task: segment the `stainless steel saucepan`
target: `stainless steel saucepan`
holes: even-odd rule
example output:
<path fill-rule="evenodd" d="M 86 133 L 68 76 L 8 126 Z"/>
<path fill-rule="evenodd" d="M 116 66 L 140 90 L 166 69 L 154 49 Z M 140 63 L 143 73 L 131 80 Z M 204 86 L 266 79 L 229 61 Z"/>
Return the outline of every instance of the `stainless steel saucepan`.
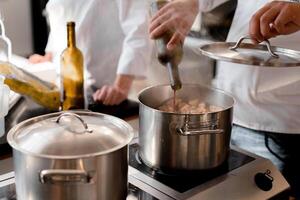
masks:
<path fill-rule="evenodd" d="M 133 136 L 132 128 L 124 121 L 115 117 L 91 112 L 78 111 L 74 112 L 64 112 L 45 115 L 27 120 L 13 127 L 8 134 L 8 142 L 13 148 L 13 155 L 15 171 L 17 200 L 81 200 L 85 199 L 94 200 L 117 200 L 126 199 L 127 193 L 128 145 Z"/>
<path fill-rule="evenodd" d="M 230 139 L 232 124 L 232 116 L 234 100 L 231 96 L 219 90 L 195 84 L 184 84 L 182 89 L 177 91 L 177 97 L 186 101 L 196 99 L 208 104 L 218 106 L 224 108 L 220 111 L 202 114 L 183 114 L 163 112 L 157 109 L 164 101 L 173 97 L 173 90 L 167 85 L 162 85 L 146 88 L 139 94 L 140 110 L 139 135 L 140 155 L 143 161 L 149 166 L 166 172 L 175 171 L 204 170 L 216 168 L 222 164 L 228 156 Z"/>

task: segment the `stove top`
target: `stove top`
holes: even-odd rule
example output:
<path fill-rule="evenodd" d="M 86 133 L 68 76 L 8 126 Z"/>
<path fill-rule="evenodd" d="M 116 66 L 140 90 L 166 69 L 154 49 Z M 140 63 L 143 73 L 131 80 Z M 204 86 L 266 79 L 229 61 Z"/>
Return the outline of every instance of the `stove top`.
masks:
<path fill-rule="evenodd" d="M 14 181 L 14 174 L 15 173 L 11 172 L 0 176 L 0 200 L 17 200 L 16 195 L 16 193 Z M 128 195 L 126 199 L 127 200 L 159 200 L 157 199 L 148 193 L 133 185 L 129 183 L 128 186 Z"/>
<path fill-rule="evenodd" d="M 282 194 L 289 189 L 289 186 L 281 174 L 271 162 L 266 159 L 238 149 L 232 148 L 228 160 L 220 167 L 214 170 L 206 171 L 203 173 L 195 172 L 190 175 L 185 175 L 165 174 L 160 171 L 154 170 L 143 164 L 138 155 L 138 144 L 132 143 L 129 149 L 128 196 L 126 200 L 197 200 L 201 199 L 218 200 L 239 200 L 284 199 L 282 196 L 275 198 L 277 196 Z M 5 160 L 0 160 L 0 200 L 15 200 L 14 172 L 12 170 L 12 157 Z M 268 176 L 272 176 L 272 188 L 268 191 L 262 191 L 254 180 L 255 175 L 259 173 L 264 173 L 268 170 Z M 2 169 L 3 167 L 8 169 Z"/>
<path fill-rule="evenodd" d="M 254 160 L 254 158 L 236 151 L 232 149 L 229 154 L 228 160 L 221 166 L 215 169 L 208 170 L 194 171 L 190 171 L 189 173 L 181 174 L 169 174 L 159 171 L 152 169 L 142 162 L 138 153 L 139 145 L 136 143 L 130 145 L 129 152 L 129 165 L 150 177 L 181 193 L 185 192 L 208 181 L 218 177 L 227 173 L 250 162 Z"/>
<path fill-rule="evenodd" d="M 270 161 L 266 159 L 234 147 L 231 148 L 229 156 L 226 162 L 221 166 L 212 170 L 198 171 L 194 171 L 190 173 L 180 174 L 167 174 L 161 171 L 153 169 L 144 164 L 140 158 L 138 153 L 139 147 L 136 140 L 130 145 L 129 152 L 129 182 L 157 199 L 168 200 L 197 200 L 201 199 L 218 200 L 259 200 L 264 199 L 281 200 L 286 199 L 289 187 L 288 184 L 279 171 Z M 272 187 L 269 191 L 265 191 L 260 187 L 261 183 L 256 182 L 254 177 L 258 174 L 261 176 L 267 175 L 271 175 L 272 179 L 271 183 Z"/>

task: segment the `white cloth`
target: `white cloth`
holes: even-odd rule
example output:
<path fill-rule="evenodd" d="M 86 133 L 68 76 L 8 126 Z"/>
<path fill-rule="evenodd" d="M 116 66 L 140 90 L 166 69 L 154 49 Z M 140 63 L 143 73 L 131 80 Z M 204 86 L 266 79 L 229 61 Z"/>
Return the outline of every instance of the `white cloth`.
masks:
<path fill-rule="evenodd" d="M 225 62 L 219 62 L 215 86 L 230 93 L 235 97 L 236 101 L 234 108 L 234 123 L 251 129 L 274 132 L 285 133 L 300 133 L 300 67 L 286 68 L 274 68 L 250 66 Z M 249 21 L 254 13 L 265 4 L 269 1 L 265 0 L 253 0 L 251 1 L 239 0 L 233 21 L 228 36 L 227 41 L 231 41 L 235 42 L 242 36 L 248 34 Z M 300 32 L 290 35 L 277 37 L 270 40 L 272 45 L 296 50 L 300 51 Z"/>
<path fill-rule="evenodd" d="M 50 32 L 47 46 L 45 51 L 53 53 L 54 57 L 53 61 L 59 69 L 61 52 L 67 47 L 67 38 L 66 25 L 67 21 L 75 21 L 76 25 L 76 42 L 77 46 L 83 53 L 86 70 L 85 77 L 87 81 L 87 85 L 93 85 L 99 88 L 105 84 L 112 84 L 117 74 L 122 74 L 133 75 L 136 77 L 145 77 L 146 73 L 146 68 L 150 61 L 150 51 L 151 51 L 147 25 L 148 19 L 148 4 L 147 0 L 59 0 L 50 0 L 47 5 L 46 8 L 50 25 Z"/>

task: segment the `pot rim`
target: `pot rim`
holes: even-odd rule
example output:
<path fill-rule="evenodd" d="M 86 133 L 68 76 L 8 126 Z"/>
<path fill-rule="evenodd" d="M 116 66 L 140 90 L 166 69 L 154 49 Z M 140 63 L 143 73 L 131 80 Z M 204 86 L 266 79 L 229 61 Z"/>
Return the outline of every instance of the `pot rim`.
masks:
<path fill-rule="evenodd" d="M 143 93 L 147 90 L 154 88 L 160 87 L 169 86 L 169 84 L 158 84 L 160 85 L 149 86 L 145 88 L 139 92 L 138 97 L 139 103 L 146 107 L 154 110 L 159 113 L 170 115 L 177 115 L 181 116 L 185 115 L 196 116 L 203 116 L 209 114 L 213 114 L 225 111 L 233 108 L 236 102 L 236 101 L 232 94 L 226 92 L 220 89 L 213 87 L 205 85 L 197 84 L 183 84 L 183 86 L 196 86 L 204 88 L 215 91 L 216 92 L 222 93 L 222 94 L 231 98 L 233 102 L 231 106 L 228 106 L 219 111 L 202 113 L 197 114 L 193 113 L 179 113 L 162 111 L 156 108 L 151 107 L 145 104 L 140 100 L 142 93 Z"/>
<path fill-rule="evenodd" d="M 99 113 L 88 111 L 78 111 L 74 110 L 72 111 L 67 111 L 70 112 L 74 112 L 77 114 L 90 114 L 102 116 L 111 118 L 112 120 L 121 122 L 124 127 L 128 130 L 128 137 L 126 141 L 122 144 L 116 146 L 110 149 L 104 151 L 93 153 L 88 154 L 72 155 L 53 155 L 41 154 L 28 151 L 19 147 L 19 146 L 14 139 L 16 132 L 19 128 L 23 126 L 27 123 L 34 121 L 38 121 L 40 118 L 51 117 L 60 116 L 58 115 L 64 112 L 57 112 L 30 118 L 16 125 L 11 129 L 9 131 L 7 135 L 7 141 L 9 144 L 13 149 L 25 154 L 31 156 L 50 159 L 75 159 L 90 158 L 105 155 L 111 153 L 112 153 L 123 148 L 124 147 L 129 145 L 129 144 L 132 140 L 134 136 L 134 131 L 132 127 L 125 121 L 119 118 L 107 114 Z"/>

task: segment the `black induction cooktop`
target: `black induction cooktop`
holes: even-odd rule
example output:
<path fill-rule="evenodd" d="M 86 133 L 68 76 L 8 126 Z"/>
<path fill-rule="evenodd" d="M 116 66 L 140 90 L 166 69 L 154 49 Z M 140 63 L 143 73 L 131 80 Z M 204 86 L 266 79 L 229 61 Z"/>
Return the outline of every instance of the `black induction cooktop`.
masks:
<path fill-rule="evenodd" d="M 172 173 L 168 173 L 161 171 L 153 169 L 144 164 L 138 153 L 139 147 L 137 143 L 130 145 L 129 152 L 129 165 L 150 177 L 163 184 L 181 193 L 183 193 L 195 187 L 213 179 L 226 174 L 231 171 L 244 165 L 256 159 L 241 153 L 234 150 L 230 150 L 229 156 L 226 162 L 219 167 L 214 169 L 208 170 L 194 171 L 190 171 L 187 173 L 183 173 L 181 172 L 177 174 L 173 172 Z"/>

